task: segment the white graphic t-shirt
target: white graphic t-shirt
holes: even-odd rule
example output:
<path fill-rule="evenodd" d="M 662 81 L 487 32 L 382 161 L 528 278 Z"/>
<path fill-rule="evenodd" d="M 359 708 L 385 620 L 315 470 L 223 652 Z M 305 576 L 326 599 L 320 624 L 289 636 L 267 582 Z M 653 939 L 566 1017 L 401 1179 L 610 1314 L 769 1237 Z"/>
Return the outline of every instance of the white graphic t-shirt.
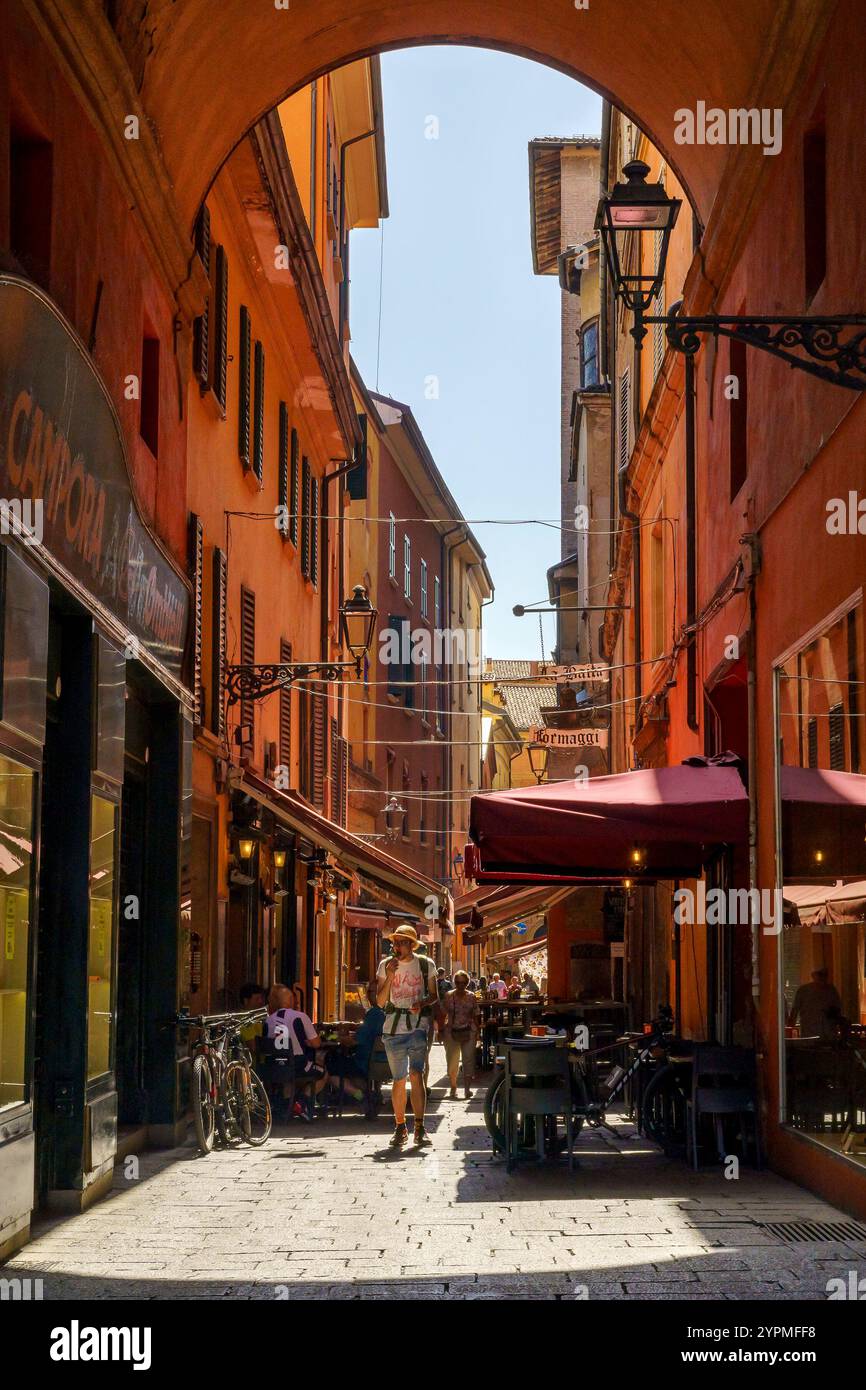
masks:
<path fill-rule="evenodd" d="M 407 960 L 399 962 L 391 981 L 390 1002 L 398 1012 L 394 1014 L 386 1009 L 386 1018 L 383 1032 L 385 1037 L 410 1032 L 420 1027 L 426 1030 L 429 1024 L 429 1016 L 420 1017 L 421 1002 L 427 992 L 423 970 L 418 956 L 414 955 Z M 392 957 L 381 960 L 377 973 L 380 982 L 386 978 L 386 964 Z M 426 971 L 435 973 L 433 963 L 427 959 Z"/>

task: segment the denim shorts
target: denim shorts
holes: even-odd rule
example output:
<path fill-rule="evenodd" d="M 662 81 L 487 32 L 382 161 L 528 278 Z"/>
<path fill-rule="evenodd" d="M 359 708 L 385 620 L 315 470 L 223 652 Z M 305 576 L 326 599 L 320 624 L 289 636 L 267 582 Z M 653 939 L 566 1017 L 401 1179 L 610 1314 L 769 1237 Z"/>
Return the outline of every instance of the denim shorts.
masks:
<path fill-rule="evenodd" d="M 427 1063 L 427 1030 L 419 1028 L 407 1033 L 387 1035 L 382 1038 L 393 1080 L 405 1079 L 408 1070 L 423 1074 Z"/>

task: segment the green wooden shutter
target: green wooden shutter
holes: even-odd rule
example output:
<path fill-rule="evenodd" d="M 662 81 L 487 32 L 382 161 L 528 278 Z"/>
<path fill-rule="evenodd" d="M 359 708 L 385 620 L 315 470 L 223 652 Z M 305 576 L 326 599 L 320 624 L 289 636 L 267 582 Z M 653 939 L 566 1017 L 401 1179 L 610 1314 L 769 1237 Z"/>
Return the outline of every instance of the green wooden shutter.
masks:
<path fill-rule="evenodd" d="M 281 686 L 279 693 L 279 762 L 288 769 L 291 776 L 292 689 L 291 685 Z M 280 640 L 280 663 L 292 663 L 292 644 L 285 639 Z"/>
<path fill-rule="evenodd" d="M 207 387 L 209 380 L 209 350 L 210 302 L 209 298 L 201 315 L 195 319 L 193 329 L 194 368 L 195 374 L 202 387 Z M 210 276 L 211 260 L 210 217 L 207 205 L 202 205 L 197 221 L 195 241 L 196 251 L 206 274 Z"/>
<path fill-rule="evenodd" d="M 318 478 L 313 475 L 310 482 L 310 577 L 314 588 L 318 588 L 319 578 L 319 530 L 320 526 L 319 507 L 320 488 Z"/>
<path fill-rule="evenodd" d="M 201 520 L 197 515 L 191 513 L 189 519 L 189 553 L 192 584 L 192 632 L 191 655 L 192 659 L 191 684 L 194 696 L 194 722 L 198 727 L 204 724 L 204 692 L 202 681 L 203 588 L 203 528 Z"/>
<path fill-rule="evenodd" d="M 254 395 L 252 468 L 260 486 L 263 484 L 264 447 L 264 410 L 265 392 L 264 388 L 265 356 L 262 344 L 257 340 L 255 344 L 254 357 Z"/>
<path fill-rule="evenodd" d="M 225 411 L 227 396 L 228 324 L 228 259 L 223 246 L 217 246 L 216 251 L 215 276 L 215 337 L 212 384 L 214 392 L 222 410 Z"/>
<path fill-rule="evenodd" d="M 250 384 L 251 330 L 250 315 L 245 305 L 240 307 L 239 398 L 238 443 L 239 455 L 246 469 L 250 466 Z"/>
<path fill-rule="evenodd" d="M 293 545 L 297 548 L 299 540 L 300 481 L 299 456 L 299 441 L 297 431 L 292 428 L 291 435 L 290 480 L 290 502 L 289 537 Z"/>
<path fill-rule="evenodd" d="M 251 666 L 255 664 L 255 593 L 242 585 L 241 592 L 240 636 L 240 660 L 242 665 Z M 254 702 L 248 698 L 240 698 L 240 724 L 252 726 L 254 717 Z"/>
<path fill-rule="evenodd" d="M 279 453 L 278 476 L 278 503 L 280 518 L 278 529 L 284 540 L 290 533 L 290 523 L 287 516 L 289 506 L 289 438 L 288 409 L 285 401 L 279 401 Z"/>
<path fill-rule="evenodd" d="M 213 607 L 212 636 L 213 646 L 211 715 L 213 732 L 222 740 L 225 736 L 225 716 L 224 693 L 227 639 L 227 561 L 224 551 L 214 547 L 213 558 Z"/>
<path fill-rule="evenodd" d="M 302 460 L 301 517 L 301 566 L 303 577 L 310 578 L 310 542 L 311 532 L 310 525 L 311 473 L 309 460 L 305 455 Z"/>

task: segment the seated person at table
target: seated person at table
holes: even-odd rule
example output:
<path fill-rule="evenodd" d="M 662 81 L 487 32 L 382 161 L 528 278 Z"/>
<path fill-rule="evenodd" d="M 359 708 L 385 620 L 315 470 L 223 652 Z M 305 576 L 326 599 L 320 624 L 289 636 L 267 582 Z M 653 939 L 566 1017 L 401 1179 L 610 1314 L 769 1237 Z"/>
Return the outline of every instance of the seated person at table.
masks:
<path fill-rule="evenodd" d="M 497 971 L 492 977 L 487 990 L 488 996 L 501 1001 L 506 999 L 508 994 L 508 988 L 504 980 L 503 981 Z"/>
<path fill-rule="evenodd" d="M 522 983 L 522 991 L 525 997 L 532 999 L 538 999 L 540 996 L 539 988 L 534 979 L 531 975 L 524 975 Z"/>
<path fill-rule="evenodd" d="M 386 1013 L 376 1004 L 376 984 L 372 981 L 362 998 L 362 1002 L 370 1001 L 364 1020 L 357 1030 L 352 1048 L 347 1051 L 337 1050 L 329 1051 L 326 1055 L 328 1073 L 335 1085 L 343 1076 L 345 1093 L 357 1100 L 364 1099 L 364 1084 L 368 1075 L 371 1055 L 377 1039 L 382 1035 Z"/>
<path fill-rule="evenodd" d="M 516 973 L 512 975 L 508 990 L 508 995 L 509 999 L 519 999 L 521 991 L 521 985 L 519 976 Z"/>
<path fill-rule="evenodd" d="M 277 984 L 270 991 L 268 1002 L 271 1011 L 266 1021 L 267 1037 L 275 1041 L 278 1047 L 291 1048 L 295 1061 L 295 1086 L 312 1085 L 314 1094 L 318 1094 L 329 1080 L 326 1070 L 316 1059 L 316 1049 L 322 1045 L 315 1027 L 307 1014 L 295 1009 L 294 991 L 286 985 Z"/>

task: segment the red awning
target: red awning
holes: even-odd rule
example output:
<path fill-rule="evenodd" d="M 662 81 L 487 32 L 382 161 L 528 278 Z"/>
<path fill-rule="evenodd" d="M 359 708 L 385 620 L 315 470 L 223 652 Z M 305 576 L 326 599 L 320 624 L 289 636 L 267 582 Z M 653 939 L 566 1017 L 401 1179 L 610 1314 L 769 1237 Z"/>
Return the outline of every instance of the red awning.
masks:
<path fill-rule="evenodd" d="M 471 800 L 470 835 L 478 850 L 473 877 L 482 882 L 608 882 L 630 877 L 640 880 L 699 876 L 706 861 L 722 846 L 748 843 L 748 796 L 741 777 L 735 766 L 678 765 L 477 796 Z"/>
<path fill-rule="evenodd" d="M 280 822 L 333 854 L 344 865 L 356 871 L 375 891 L 378 898 L 396 914 L 407 907 L 427 921 L 429 904 L 434 901 L 439 905 L 438 923 L 447 926 L 453 907 L 451 895 L 443 886 L 336 824 L 310 806 L 291 791 L 281 791 L 245 768 L 239 787 L 274 812 Z"/>
<path fill-rule="evenodd" d="M 793 880 L 832 873 L 840 878 L 858 878 L 866 876 L 866 775 L 841 771 L 784 766 L 779 770 L 782 807 L 783 861 L 786 875 Z"/>
<path fill-rule="evenodd" d="M 542 911 L 568 893 L 570 889 L 556 889 L 549 886 L 541 887 L 529 885 L 489 889 L 480 906 L 473 909 L 471 929 L 464 930 L 464 941 L 471 945 L 485 939 L 495 929 L 508 926 L 526 915 Z"/>

